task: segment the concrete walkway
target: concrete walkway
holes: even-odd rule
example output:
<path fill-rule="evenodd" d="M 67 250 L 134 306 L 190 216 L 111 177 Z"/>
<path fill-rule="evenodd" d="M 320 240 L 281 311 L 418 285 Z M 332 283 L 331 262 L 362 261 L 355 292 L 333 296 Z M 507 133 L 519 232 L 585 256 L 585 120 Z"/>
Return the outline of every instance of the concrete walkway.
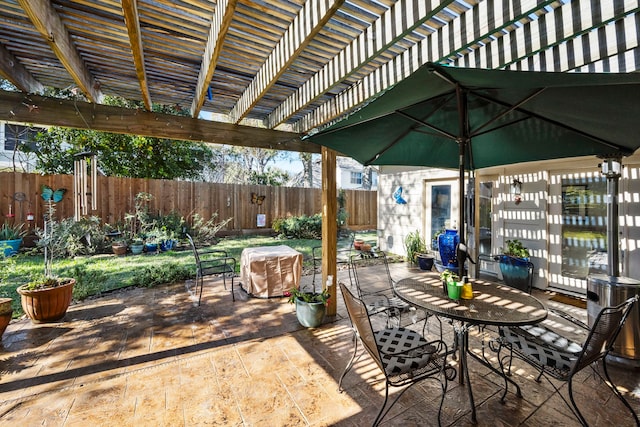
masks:
<path fill-rule="evenodd" d="M 370 358 L 364 355 L 345 379 L 345 393 L 339 393 L 337 382 L 352 352 L 352 335 L 341 297 L 338 298 L 338 315 L 316 329 L 304 329 L 298 324 L 293 307 L 284 298 L 254 299 L 237 290 L 235 304 L 219 279 L 206 282 L 202 305 L 198 308 L 182 283 L 148 289 L 129 289 L 73 305 L 62 323 L 35 325 L 25 319 L 11 322 L 3 337 L 0 358 L 0 426 L 206 426 L 271 426 L 324 425 L 357 426 L 370 425 L 384 399 L 382 376 Z M 523 400 L 510 393 L 505 404 L 500 403 L 502 379 L 472 360 L 470 367 L 480 426 L 541 426 L 552 425 L 575 426 L 579 424 L 557 396 L 549 398 L 550 385 L 533 381 L 535 373 L 527 365 L 516 364 L 514 378 L 523 388 Z M 576 384 L 577 401 L 593 426 L 633 426 L 631 415 L 598 378 L 584 373 Z M 437 409 L 440 393 L 438 383 L 425 381 L 406 393 L 385 419 L 383 425 L 437 425 Z M 472 424 L 465 389 L 455 381 L 449 383 L 442 419 L 445 426 L 464 426 Z M 640 373 L 614 367 L 612 375 L 637 412 L 640 408 Z M 391 265 L 394 279 L 426 274 L 401 263 Z M 547 300 L 551 295 L 537 291 L 535 296 L 585 319 L 585 310 Z M 373 282 L 384 276 L 378 267 L 369 267 L 366 272 Z M 479 338 L 472 333 L 471 346 L 478 352 Z M 446 339 L 452 342 L 451 327 L 445 322 Z M 348 282 L 346 271 L 339 272 L 339 280 Z"/>

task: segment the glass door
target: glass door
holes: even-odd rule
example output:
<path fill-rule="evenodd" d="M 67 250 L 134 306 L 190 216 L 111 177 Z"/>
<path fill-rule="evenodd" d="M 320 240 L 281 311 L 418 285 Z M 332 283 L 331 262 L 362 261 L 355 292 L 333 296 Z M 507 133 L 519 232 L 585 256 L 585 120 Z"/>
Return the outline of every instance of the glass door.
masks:
<path fill-rule="evenodd" d="M 433 250 L 437 252 L 437 246 L 433 239 L 446 228 L 453 228 L 458 229 L 457 223 L 458 219 L 458 199 L 459 185 L 457 179 L 452 180 L 438 181 L 426 181 L 425 186 L 425 200 L 428 205 L 426 206 L 425 225 L 424 229 L 429 233 L 426 240 L 430 242 Z"/>

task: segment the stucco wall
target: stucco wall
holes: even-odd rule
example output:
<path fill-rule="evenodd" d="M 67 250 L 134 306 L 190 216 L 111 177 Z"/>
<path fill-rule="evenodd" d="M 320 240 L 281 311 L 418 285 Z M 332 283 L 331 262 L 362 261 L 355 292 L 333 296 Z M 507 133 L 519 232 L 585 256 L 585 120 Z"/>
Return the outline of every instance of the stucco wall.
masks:
<path fill-rule="evenodd" d="M 534 286 L 543 289 L 549 286 L 583 294 L 586 288 L 586 280 L 564 278 L 561 273 L 562 237 L 562 207 L 561 186 L 562 178 L 569 176 L 599 176 L 599 159 L 594 157 L 523 164 L 476 171 L 477 182 L 488 181 L 493 182 L 492 205 L 492 253 L 498 254 L 508 239 L 519 239 L 530 249 L 535 269 Z M 425 232 L 425 213 L 430 203 L 425 194 L 425 182 L 436 179 L 457 177 L 457 171 L 436 171 L 427 169 L 383 167 L 380 174 L 378 198 L 379 210 L 378 214 L 379 240 L 382 249 L 397 254 L 405 254 L 403 239 L 410 232 L 418 229 L 429 243 L 430 238 Z M 621 275 L 640 280 L 640 155 L 623 158 L 624 171 L 620 184 L 619 218 Z M 514 177 L 522 182 L 521 200 L 518 204 L 510 189 Z M 406 205 L 397 205 L 393 199 L 392 194 L 398 186 L 402 186 Z M 470 245 L 473 246 L 473 236 L 469 236 Z M 453 195 L 453 203 L 457 203 L 457 196 Z"/>

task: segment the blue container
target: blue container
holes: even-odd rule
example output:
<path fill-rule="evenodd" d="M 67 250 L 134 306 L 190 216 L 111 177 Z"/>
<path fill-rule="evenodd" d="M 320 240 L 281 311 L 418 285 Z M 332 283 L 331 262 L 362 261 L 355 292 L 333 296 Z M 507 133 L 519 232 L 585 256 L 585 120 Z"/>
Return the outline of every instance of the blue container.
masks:
<path fill-rule="evenodd" d="M 4 257 L 8 257 L 17 254 L 19 249 L 22 242 L 22 238 L 18 239 L 12 240 L 6 240 L 0 241 L 0 249 L 3 250 Z"/>
<path fill-rule="evenodd" d="M 445 233 L 438 235 L 438 248 L 440 255 L 442 264 L 448 269 L 457 268 L 458 266 L 456 258 L 456 249 L 460 239 L 457 230 L 453 229 L 446 229 Z"/>
<path fill-rule="evenodd" d="M 147 253 L 156 252 L 158 249 L 158 244 L 152 243 L 145 243 L 145 248 Z"/>

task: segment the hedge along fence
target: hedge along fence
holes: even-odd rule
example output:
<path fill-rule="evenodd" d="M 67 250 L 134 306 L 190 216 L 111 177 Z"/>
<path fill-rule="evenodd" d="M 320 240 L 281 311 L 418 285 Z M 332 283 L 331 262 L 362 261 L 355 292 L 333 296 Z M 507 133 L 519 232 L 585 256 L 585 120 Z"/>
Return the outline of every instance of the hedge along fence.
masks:
<path fill-rule="evenodd" d="M 310 216 L 321 212 L 321 189 L 193 182 L 111 177 L 98 177 L 97 209 L 89 213 L 101 218 L 103 222 L 114 224 L 124 220 L 125 213 L 134 212 L 135 195 L 141 192 L 150 193 L 154 198 L 149 204 L 150 212 L 166 214 L 174 211 L 179 213 L 189 221 L 195 212 L 207 220 L 217 212 L 219 220 L 233 218 L 221 233 L 257 232 L 257 214 L 266 214 L 266 228 L 270 228 L 274 218 L 305 215 Z M 9 204 L 17 222 L 26 222 L 27 213 L 32 212 L 35 216 L 34 226 L 42 227 L 45 204 L 40 194 L 42 184 L 47 185 L 54 190 L 66 187 L 67 191 L 62 201 L 56 204 L 56 219 L 74 216 L 73 189 L 73 175 L 43 175 L 24 173 L 0 172 L 0 215 L 5 219 L 9 213 Z M 347 227 L 358 230 L 377 228 L 377 191 L 346 190 Z M 20 203 L 13 198 L 18 193 L 23 193 L 26 199 Z"/>

